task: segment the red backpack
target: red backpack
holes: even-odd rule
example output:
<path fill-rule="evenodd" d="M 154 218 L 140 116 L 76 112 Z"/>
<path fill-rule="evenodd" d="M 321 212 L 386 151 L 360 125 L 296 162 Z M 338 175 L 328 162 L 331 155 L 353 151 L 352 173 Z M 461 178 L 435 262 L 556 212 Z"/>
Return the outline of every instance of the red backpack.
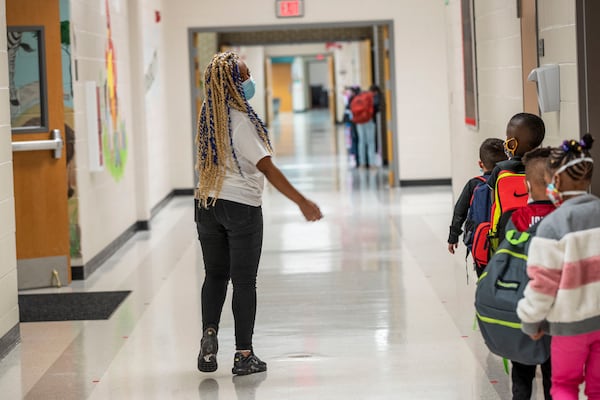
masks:
<path fill-rule="evenodd" d="M 509 212 L 523 206 L 527 206 L 528 194 L 524 173 L 517 173 L 507 170 L 502 170 L 498 175 L 494 189 L 494 197 L 491 208 L 489 221 L 482 223 L 478 225 L 473 236 L 472 253 L 478 275 L 482 273 L 492 255 L 498 247 L 501 240 L 499 233 L 503 233 L 507 219 L 501 217 Z"/>
<path fill-rule="evenodd" d="M 358 94 L 353 98 L 350 104 L 350 110 L 352 113 L 352 122 L 359 124 L 365 123 L 372 119 L 374 114 L 374 110 L 373 95 L 371 92 L 367 91 Z"/>

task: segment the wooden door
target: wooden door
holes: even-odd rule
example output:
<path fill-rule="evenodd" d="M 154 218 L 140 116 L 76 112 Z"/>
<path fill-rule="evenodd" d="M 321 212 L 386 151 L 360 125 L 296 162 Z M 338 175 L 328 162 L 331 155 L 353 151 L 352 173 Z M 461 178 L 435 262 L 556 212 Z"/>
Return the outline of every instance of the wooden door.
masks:
<path fill-rule="evenodd" d="M 25 146 L 22 142 L 47 141 L 55 135 L 64 142 L 64 123 L 59 0 L 6 0 L 6 11 L 8 40 L 10 100 L 13 149 Z M 17 265 L 19 289 L 60 285 L 70 281 L 69 237 L 67 203 L 67 184 L 66 151 L 34 150 L 34 151 L 13 151 L 13 165 L 17 251 Z"/>
<path fill-rule="evenodd" d="M 332 125 L 335 125 L 336 121 L 337 109 L 337 98 L 335 89 L 336 85 L 335 74 L 335 66 L 334 57 L 331 55 L 327 56 L 328 70 L 328 104 Z M 337 146 L 337 141 L 335 141 L 335 142 Z"/>
<path fill-rule="evenodd" d="M 537 31 L 537 0 L 522 0 L 520 3 L 521 8 L 519 12 L 521 19 L 521 38 L 522 60 L 523 101 L 523 111 L 538 115 L 540 114 L 538 104 L 536 82 L 528 81 L 528 76 L 533 69 L 538 67 L 538 50 L 537 46 L 538 42 Z"/>
<path fill-rule="evenodd" d="M 288 63 L 272 63 L 272 75 L 273 79 L 272 83 L 273 91 L 273 99 L 279 99 L 279 112 L 293 112 L 292 91 L 292 64 Z"/>

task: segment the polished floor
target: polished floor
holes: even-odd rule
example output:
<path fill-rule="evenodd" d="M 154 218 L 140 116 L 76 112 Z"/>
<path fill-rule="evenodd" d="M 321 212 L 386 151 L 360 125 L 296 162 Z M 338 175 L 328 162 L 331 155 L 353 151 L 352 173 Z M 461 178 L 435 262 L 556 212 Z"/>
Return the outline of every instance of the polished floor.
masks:
<path fill-rule="evenodd" d="M 468 279 L 463 255 L 449 255 L 445 247 L 452 204 L 450 187 L 388 188 L 386 170 L 349 168 L 342 129 L 329 126 L 327 112 L 281 115 L 271 131 L 278 155 L 275 161 L 294 184 L 321 207 L 325 219 L 315 223 L 305 222 L 296 206 L 269 186 L 264 195 L 265 238 L 258 283 L 259 300 L 254 350 L 268 365 L 268 372 L 244 377 L 231 377 L 234 346 L 230 303 L 225 307 L 220 335 L 219 370 L 207 375 L 195 370 L 201 330 L 199 289 L 203 279 L 202 254 L 194 231 L 192 198 L 176 197 L 151 221 L 152 231 L 138 234 L 88 279 L 54 291 L 132 290 L 131 294 L 108 321 L 25 323 L 21 325 L 22 342 L 0 364 L 0 400 L 94 399 L 204 399 L 209 400 L 360 399 L 510 399 L 509 379 L 499 358 L 489 354 L 474 325 L 473 276 Z"/>

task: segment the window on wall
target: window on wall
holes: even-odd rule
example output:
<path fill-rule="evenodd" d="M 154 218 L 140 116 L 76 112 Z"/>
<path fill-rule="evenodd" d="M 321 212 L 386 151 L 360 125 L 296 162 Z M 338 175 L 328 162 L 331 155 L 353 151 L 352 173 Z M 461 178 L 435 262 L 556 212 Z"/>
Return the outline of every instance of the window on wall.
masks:
<path fill-rule="evenodd" d="M 478 110 L 476 60 L 475 33 L 474 0 L 461 0 L 462 20 L 463 56 L 465 104 L 465 123 L 469 126 L 476 128 L 478 127 Z"/>

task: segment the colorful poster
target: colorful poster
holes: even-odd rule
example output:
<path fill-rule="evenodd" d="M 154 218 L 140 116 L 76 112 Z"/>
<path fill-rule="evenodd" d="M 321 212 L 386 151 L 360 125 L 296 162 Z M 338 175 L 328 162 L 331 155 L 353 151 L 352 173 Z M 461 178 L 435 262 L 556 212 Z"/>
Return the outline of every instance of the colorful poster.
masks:
<path fill-rule="evenodd" d="M 119 181 L 123 176 L 128 155 L 127 140 L 125 122 L 120 115 L 117 66 L 117 53 L 113 42 L 109 0 L 105 0 L 107 28 L 106 32 L 107 38 L 105 52 L 106 79 L 104 83 L 103 94 L 103 106 L 104 120 L 102 126 L 102 142 L 105 164 L 106 167 L 115 180 Z"/>

